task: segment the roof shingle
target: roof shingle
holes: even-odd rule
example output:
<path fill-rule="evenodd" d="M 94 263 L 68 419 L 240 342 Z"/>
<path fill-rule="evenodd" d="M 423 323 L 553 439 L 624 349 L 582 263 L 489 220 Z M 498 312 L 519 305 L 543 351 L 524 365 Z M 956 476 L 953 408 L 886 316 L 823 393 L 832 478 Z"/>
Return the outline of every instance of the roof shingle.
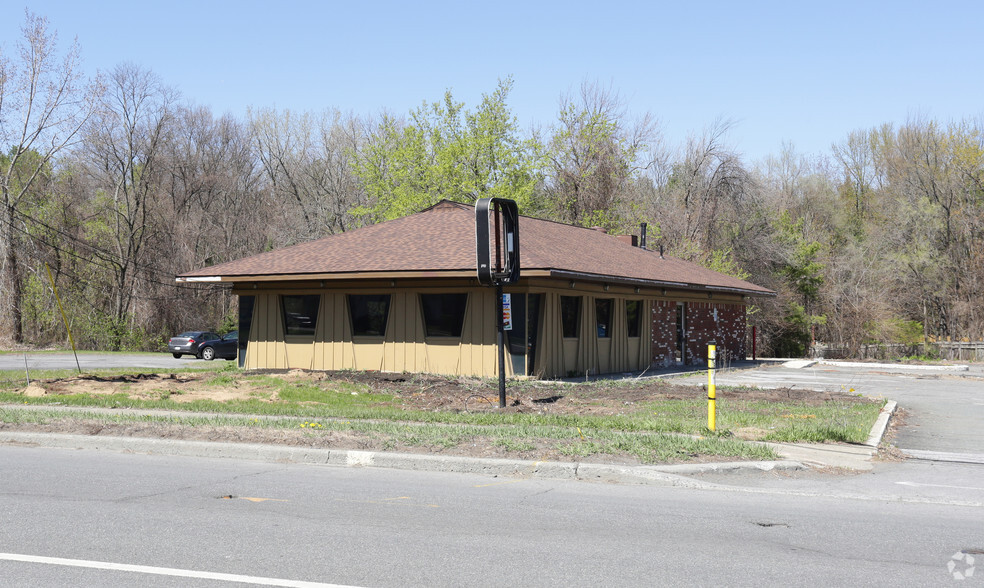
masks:
<path fill-rule="evenodd" d="M 217 277 L 232 281 L 261 276 L 300 279 L 312 274 L 322 275 L 382 272 L 438 272 L 476 269 L 476 244 L 474 208 L 468 205 L 444 201 L 420 213 L 281 249 L 184 273 L 178 279 Z M 755 284 L 713 271 L 693 263 L 632 246 L 600 231 L 522 216 L 519 227 L 521 270 L 541 270 L 644 282 L 678 284 L 693 287 L 731 290 L 768 295 L 772 292 Z"/>

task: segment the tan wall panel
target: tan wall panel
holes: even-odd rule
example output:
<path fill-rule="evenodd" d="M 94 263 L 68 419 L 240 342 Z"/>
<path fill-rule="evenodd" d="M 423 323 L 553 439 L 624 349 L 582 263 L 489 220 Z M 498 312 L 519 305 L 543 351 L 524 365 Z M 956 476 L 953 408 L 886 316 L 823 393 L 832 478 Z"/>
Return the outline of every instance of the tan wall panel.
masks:
<path fill-rule="evenodd" d="M 314 337 L 300 337 L 290 336 L 285 344 L 286 350 L 287 362 L 286 369 L 313 369 L 314 347 Z"/>
<path fill-rule="evenodd" d="M 253 348 L 248 353 L 246 368 L 262 368 L 285 369 L 287 366 L 283 335 L 283 329 L 280 318 L 279 301 L 278 295 L 269 293 L 257 293 L 254 305 L 255 319 L 251 330 L 249 346 Z"/>
<path fill-rule="evenodd" d="M 352 349 L 354 359 L 352 368 L 357 370 L 372 371 L 378 371 L 383 370 L 385 345 L 379 337 L 373 337 L 371 338 L 355 338 L 353 342 L 347 343 Z"/>
<path fill-rule="evenodd" d="M 593 296 L 583 296 L 581 307 L 581 324 L 580 339 L 581 343 L 577 359 L 577 374 L 588 372 L 598 374 L 597 367 L 598 341 L 597 332 L 596 311 Z"/>

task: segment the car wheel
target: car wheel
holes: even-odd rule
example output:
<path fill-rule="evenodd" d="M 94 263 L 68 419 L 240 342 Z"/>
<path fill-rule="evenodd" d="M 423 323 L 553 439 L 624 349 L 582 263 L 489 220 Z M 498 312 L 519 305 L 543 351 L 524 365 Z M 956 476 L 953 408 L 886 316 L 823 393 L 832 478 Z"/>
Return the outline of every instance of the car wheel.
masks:
<path fill-rule="evenodd" d="M 172 353 L 172 356 L 177 359 L 180 359 L 182 356 L 182 354 L 178 353 Z"/>
<path fill-rule="evenodd" d="M 213 347 L 206 347 L 200 350 L 200 355 L 202 359 L 209 361 L 213 360 L 215 357 L 215 353 Z"/>

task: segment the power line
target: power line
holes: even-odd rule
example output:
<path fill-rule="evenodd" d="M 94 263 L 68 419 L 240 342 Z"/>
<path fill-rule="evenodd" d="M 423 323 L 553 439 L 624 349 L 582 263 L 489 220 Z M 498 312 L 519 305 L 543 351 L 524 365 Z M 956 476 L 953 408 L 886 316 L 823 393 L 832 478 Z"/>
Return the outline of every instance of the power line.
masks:
<path fill-rule="evenodd" d="M 74 250 L 66 249 L 53 242 L 41 235 L 33 234 L 5 218 L 0 218 L 0 223 L 11 226 L 14 230 L 32 240 L 37 241 L 58 252 L 111 272 L 116 272 L 120 265 L 113 255 L 60 229 L 54 227 L 32 216 L 18 210 L 14 209 L 14 214 L 22 218 L 25 224 L 31 223 L 55 233 L 92 253 L 92 257 L 85 257 Z M 163 281 L 142 275 L 136 271 L 133 274 L 133 279 L 147 283 L 182 290 L 188 290 L 197 292 L 217 290 L 214 285 L 204 285 L 198 284 L 190 285 L 182 284 L 172 281 Z M 133 261 L 132 266 L 135 270 L 139 270 L 152 274 L 166 274 L 161 269 L 152 266 Z M 161 300 L 161 297 L 147 297 L 134 295 L 135 298 L 146 300 L 153 299 Z M 73 273 L 70 277 L 77 280 L 84 280 Z M 93 258 L 99 259 L 105 263 L 97 263 Z M 60 273 L 70 274 L 60 269 Z"/>

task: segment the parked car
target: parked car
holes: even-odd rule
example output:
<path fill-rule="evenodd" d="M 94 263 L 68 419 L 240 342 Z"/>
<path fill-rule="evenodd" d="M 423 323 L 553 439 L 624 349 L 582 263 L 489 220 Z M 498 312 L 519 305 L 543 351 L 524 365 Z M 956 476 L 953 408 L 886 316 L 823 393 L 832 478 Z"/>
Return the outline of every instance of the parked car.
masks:
<path fill-rule="evenodd" d="M 170 338 L 168 345 L 168 349 L 175 358 L 179 358 L 183 355 L 191 355 L 199 358 L 199 347 L 202 342 L 220 339 L 219 335 L 212 332 L 202 331 L 189 331 Z"/>
<path fill-rule="evenodd" d="M 216 358 L 221 358 L 229 360 L 233 360 L 237 358 L 238 354 L 238 331 L 232 331 L 219 338 L 201 341 L 198 348 L 198 357 L 205 360 L 212 360 Z"/>

